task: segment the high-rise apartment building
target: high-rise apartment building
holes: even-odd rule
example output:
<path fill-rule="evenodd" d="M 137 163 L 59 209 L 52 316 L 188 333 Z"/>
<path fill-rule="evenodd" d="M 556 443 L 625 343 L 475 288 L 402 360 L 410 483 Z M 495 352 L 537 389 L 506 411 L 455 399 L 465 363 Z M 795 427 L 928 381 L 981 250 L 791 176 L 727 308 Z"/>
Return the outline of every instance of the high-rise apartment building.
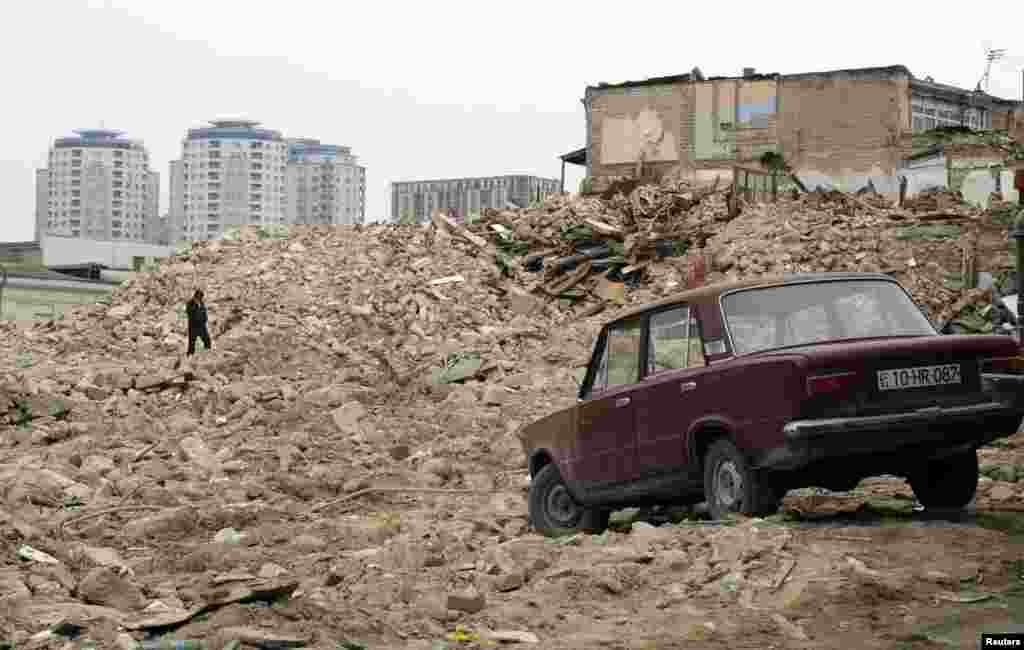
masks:
<path fill-rule="evenodd" d="M 278 224 L 286 222 L 285 205 L 285 169 L 287 161 L 286 142 L 279 131 L 259 128 L 259 122 L 244 120 L 217 120 L 207 127 L 190 129 L 182 142 L 182 157 L 170 164 L 171 180 L 170 219 L 173 241 L 210 239 L 220 236 L 227 228 L 249 224 Z"/>
<path fill-rule="evenodd" d="M 38 242 L 47 231 L 49 216 L 49 169 L 38 169 L 36 172 L 36 206 L 35 217 L 34 240 Z"/>
<path fill-rule="evenodd" d="M 159 174 L 149 168 L 149 155 L 142 142 L 125 138 L 122 132 L 104 129 L 80 129 L 71 137 L 57 138 L 50 149 L 47 169 L 37 172 L 37 184 L 45 183 L 46 193 L 37 185 L 37 220 L 38 236 L 49 234 L 101 240 L 124 240 L 145 241 L 158 214 Z M 42 217 L 44 210 L 46 215 L 45 224 Z M 45 197 L 45 209 L 41 203 Z"/>
<path fill-rule="evenodd" d="M 290 222 L 300 224 L 359 224 L 365 221 L 365 168 L 358 164 L 349 147 L 324 144 L 314 139 L 289 139 L 286 192 L 286 213 Z"/>
<path fill-rule="evenodd" d="M 560 191 L 560 182 L 556 179 L 548 179 L 524 175 L 509 175 L 492 177 L 396 182 L 391 184 L 390 210 L 392 221 L 411 220 L 423 222 L 430 218 L 431 210 L 444 209 L 457 218 L 463 218 L 469 214 L 479 213 L 484 208 L 502 209 L 511 206 L 525 207 L 549 195 Z"/>

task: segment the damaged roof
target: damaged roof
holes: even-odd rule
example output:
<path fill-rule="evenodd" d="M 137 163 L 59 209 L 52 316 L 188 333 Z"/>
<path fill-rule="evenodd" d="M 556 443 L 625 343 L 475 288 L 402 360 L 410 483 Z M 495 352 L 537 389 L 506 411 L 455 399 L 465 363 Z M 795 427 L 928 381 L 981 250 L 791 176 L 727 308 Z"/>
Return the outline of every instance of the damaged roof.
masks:
<path fill-rule="evenodd" d="M 767 80 L 788 79 L 813 78 L 856 74 L 867 75 L 903 73 L 913 78 L 912 74 L 906 66 L 899 65 L 895 66 L 860 68 L 782 75 L 778 72 L 731 76 L 710 76 L 703 79 L 695 79 L 692 73 L 669 76 L 655 77 L 643 80 L 627 81 L 613 84 L 602 82 L 594 86 L 589 86 L 587 90 L 594 89 L 598 90 L 668 84 L 673 83 L 686 83 L 698 81 L 741 80 Z"/>
<path fill-rule="evenodd" d="M 836 77 L 870 77 L 904 75 L 909 78 L 915 89 L 939 93 L 960 95 L 976 93 L 959 87 L 916 78 L 907 66 L 897 65 L 841 69 L 788 74 L 770 73 L 734 76 L 712 76 L 702 79 L 695 78 L 692 72 L 684 74 L 658 77 L 612 84 L 604 82 L 599 83 L 595 86 L 588 86 L 587 91 L 612 89 L 704 81 L 735 80 L 793 80 L 816 79 Z M 1018 106 L 1023 102 L 993 96 L 980 91 L 978 94 L 993 103 Z"/>
<path fill-rule="evenodd" d="M 1010 106 L 1017 106 L 1021 104 L 1019 100 L 1006 99 L 991 95 L 983 91 L 973 91 L 946 84 L 928 80 L 911 77 L 911 85 L 918 93 L 930 91 L 935 94 L 941 96 L 957 95 L 961 96 L 966 95 L 973 95 L 984 99 L 992 103 Z"/>

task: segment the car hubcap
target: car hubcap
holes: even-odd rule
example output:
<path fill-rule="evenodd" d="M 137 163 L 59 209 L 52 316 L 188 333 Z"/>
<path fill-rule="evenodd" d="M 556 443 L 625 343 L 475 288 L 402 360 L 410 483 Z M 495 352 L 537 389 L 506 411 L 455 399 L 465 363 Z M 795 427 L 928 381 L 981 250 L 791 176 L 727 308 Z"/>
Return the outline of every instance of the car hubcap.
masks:
<path fill-rule="evenodd" d="M 724 461 L 719 464 L 716 474 L 715 489 L 716 498 L 723 507 L 732 510 L 738 507 L 742 499 L 743 480 L 740 472 L 733 461 Z"/>
<path fill-rule="evenodd" d="M 561 525 L 571 526 L 575 523 L 579 516 L 580 512 L 579 508 L 564 485 L 557 485 L 550 490 L 547 500 L 547 509 L 550 516 L 557 523 Z"/>

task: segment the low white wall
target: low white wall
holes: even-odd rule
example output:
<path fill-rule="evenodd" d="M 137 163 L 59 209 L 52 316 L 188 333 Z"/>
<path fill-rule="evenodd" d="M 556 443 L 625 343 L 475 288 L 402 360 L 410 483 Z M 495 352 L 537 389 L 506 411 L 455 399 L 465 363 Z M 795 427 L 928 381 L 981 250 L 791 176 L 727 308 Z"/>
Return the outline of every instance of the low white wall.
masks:
<path fill-rule="evenodd" d="M 164 258 L 173 255 L 173 247 L 134 242 L 102 241 L 68 237 L 47 236 L 42 238 L 43 264 L 48 267 L 92 263 L 102 264 L 111 268 L 129 270 L 133 268 L 134 257 L 142 257 L 149 261 L 156 258 Z"/>

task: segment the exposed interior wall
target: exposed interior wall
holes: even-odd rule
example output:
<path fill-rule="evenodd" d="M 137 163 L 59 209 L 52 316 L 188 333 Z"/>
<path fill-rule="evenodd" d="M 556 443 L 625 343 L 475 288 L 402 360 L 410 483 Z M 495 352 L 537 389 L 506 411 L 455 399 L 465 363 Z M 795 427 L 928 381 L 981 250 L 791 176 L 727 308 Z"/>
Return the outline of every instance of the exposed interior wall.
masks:
<path fill-rule="evenodd" d="M 903 134 L 909 131 L 910 96 L 909 79 L 904 73 L 873 73 L 869 74 L 841 73 L 828 76 L 800 75 L 782 78 L 779 82 L 778 136 L 782 155 L 796 169 L 801 180 L 811 189 L 820 186 L 855 192 L 871 181 L 878 191 L 894 199 L 898 196 L 899 182 L 895 173 L 903 152 L 900 144 Z"/>
<path fill-rule="evenodd" d="M 723 79 L 692 84 L 692 112 L 690 117 L 691 144 L 688 157 L 697 166 L 721 166 L 722 161 L 739 162 L 753 160 L 768 151 L 778 151 L 776 130 L 777 120 L 777 82 L 773 79 Z"/>
<path fill-rule="evenodd" d="M 682 119 L 687 103 L 686 85 L 681 83 L 621 88 L 588 88 L 588 99 L 590 104 L 589 147 L 590 174 L 594 177 L 621 175 L 632 175 L 639 161 L 643 159 L 646 170 L 664 173 L 681 162 L 682 152 L 689 144 L 682 127 Z"/>

